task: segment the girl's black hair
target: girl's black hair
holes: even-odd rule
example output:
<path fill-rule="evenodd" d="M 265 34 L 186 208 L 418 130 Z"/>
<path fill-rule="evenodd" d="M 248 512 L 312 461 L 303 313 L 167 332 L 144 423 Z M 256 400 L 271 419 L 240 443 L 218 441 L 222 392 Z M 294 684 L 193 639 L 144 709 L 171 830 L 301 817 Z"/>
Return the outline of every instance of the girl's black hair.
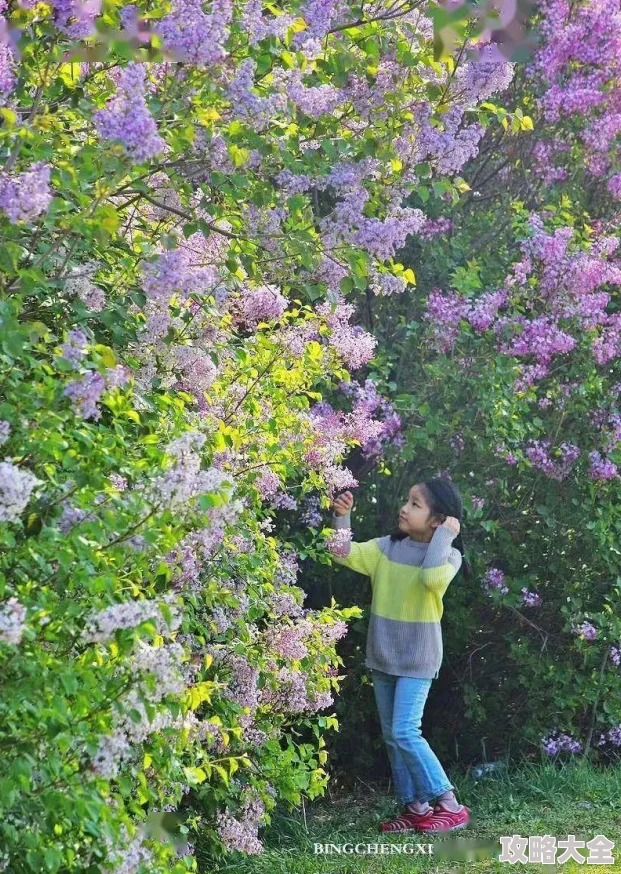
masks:
<path fill-rule="evenodd" d="M 435 477 L 421 483 L 425 493 L 432 515 L 441 516 L 453 516 L 461 522 L 463 514 L 462 501 L 458 490 L 452 481 L 444 477 Z M 453 541 L 455 548 L 462 554 L 462 570 L 467 581 L 470 577 L 470 566 L 466 559 L 461 531 Z M 408 533 L 397 530 L 390 535 L 391 541 L 400 541 L 407 537 Z"/>

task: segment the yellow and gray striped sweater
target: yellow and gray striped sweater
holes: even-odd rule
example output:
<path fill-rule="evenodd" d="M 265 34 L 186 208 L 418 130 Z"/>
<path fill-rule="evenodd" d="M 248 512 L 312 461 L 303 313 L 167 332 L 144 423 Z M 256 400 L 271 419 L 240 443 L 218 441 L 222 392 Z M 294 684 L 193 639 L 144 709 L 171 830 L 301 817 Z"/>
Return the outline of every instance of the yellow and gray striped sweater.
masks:
<path fill-rule="evenodd" d="M 415 541 L 408 537 L 393 543 L 388 536 L 361 542 L 352 541 L 348 556 L 333 556 L 335 561 L 370 578 L 372 590 L 371 614 L 368 629 L 365 665 L 393 675 L 437 679 L 443 656 L 441 621 L 443 610 L 443 596 L 449 584 L 460 568 L 462 559 L 460 552 L 451 546 L 456 534 L 449 526 L 439 525 L 429 543 Z M 332 528 L 351 528 L 350 512 L 342 516 L 333 516 Z"/>

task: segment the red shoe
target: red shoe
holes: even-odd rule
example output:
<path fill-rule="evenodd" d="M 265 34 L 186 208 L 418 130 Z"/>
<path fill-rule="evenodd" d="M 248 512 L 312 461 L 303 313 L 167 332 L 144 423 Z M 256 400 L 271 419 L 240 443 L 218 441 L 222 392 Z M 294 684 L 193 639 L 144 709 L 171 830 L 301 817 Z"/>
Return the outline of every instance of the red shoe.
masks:
<path fill-rule="evenodd" d="M 431 821 L 434 815 L 434 809 L 429 807 L 428 811 L 422 814 L 405 811 L 400 815 L 392 820 L 380 823 L 379 828 L 381 832 L 419 831 L 421 827 Z"/>
<path fill-rule="evenodd" d="M 426 823 L 421 823 L 420 831 L 429 832 L 447 832 L 467 827 L 470 822 L 470 812 L 468 808 L 462 805 L 462 809 L 456 812 L 449 810 L 442 802 L 438 802 L 435 806 L 433 814 Z"/>

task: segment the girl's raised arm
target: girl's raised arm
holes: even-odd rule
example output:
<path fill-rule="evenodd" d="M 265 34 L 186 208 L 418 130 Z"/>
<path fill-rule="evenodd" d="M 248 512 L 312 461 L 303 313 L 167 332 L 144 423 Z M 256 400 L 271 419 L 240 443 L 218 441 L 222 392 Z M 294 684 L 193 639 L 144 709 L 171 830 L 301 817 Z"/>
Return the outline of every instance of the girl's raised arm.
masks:
<path fill-rule="evenodd" d="M 382 554 L 377 543 L 377 538 L 360 543 L 352 541 L 347 544 L 348 555 L 333 555 L 334 560 L 338 563 L 355 571 L 373 578 L 380 558 Z M 353 503 L 353 498 L 349 492 L 335 500 L 333 507 L 339 508 L 340 512 L 334 512 L 332 518 L 332 528 L 337 529 L 351 529 L 351 507 Z"/>
<path fill-rule="evenodd" d="M 452 547 L 452 543 L 458 532 L 445 522 L 437 527 L 430 542 L 422 565 L 423 573 L 422 580 L 425 586 L 441 595 L 445 592 L 450 582 L 457 573 L 461 565 L 462 557 L 458 550 Z"/>

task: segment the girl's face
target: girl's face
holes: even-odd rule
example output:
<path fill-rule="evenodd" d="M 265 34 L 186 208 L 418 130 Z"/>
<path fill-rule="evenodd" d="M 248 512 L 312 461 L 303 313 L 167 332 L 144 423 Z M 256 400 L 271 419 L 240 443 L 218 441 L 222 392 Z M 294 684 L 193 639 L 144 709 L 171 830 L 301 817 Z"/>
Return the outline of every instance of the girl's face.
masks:
<path fill-rule="evenodd" d="M 420 483 L 410 489 L 407 502 L 401 509 L 399 515 L 399 529 L 408 534 L 411 538 L 424 541 L 430 541 L 435 529 L 443 520 L 432 517 L 431 509 L 427 501 L 424 488 Z"/>

